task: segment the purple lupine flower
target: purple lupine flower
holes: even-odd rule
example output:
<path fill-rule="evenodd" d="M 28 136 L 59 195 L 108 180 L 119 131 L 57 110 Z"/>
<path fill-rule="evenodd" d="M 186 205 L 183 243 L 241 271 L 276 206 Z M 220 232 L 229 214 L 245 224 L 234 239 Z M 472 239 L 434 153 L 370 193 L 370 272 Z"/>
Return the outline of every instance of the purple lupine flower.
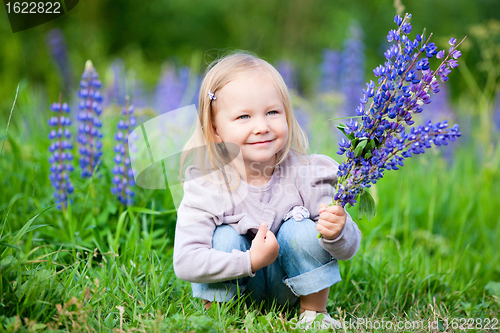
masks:
<path fill-rule="evenodd" d="M 334 91 L 340 91 L 340 79 L 341 67 L 340 63 L 341 59 L 339 52 L 334 50 L 329 49 L 325 49 L 323 52 L 323 59 L 321 65 L 320 64 L 321 74 L 320 84 L 317 90 L 321 93 L 328 93 Z"/>
<path fill-rule="evenodd" d="M 334 197 L 334 203 L 343 207 L 347 204 L 355 205 L 357 196 L 361 196 L 360 212 L 365 213 L 371 218 L 375 211 L 366 208 L 371 205 L 362 203 L 370 196 L 365 190 L 382 178 L 386 170 L 397 170 L 404 165 L 404 160 L 414 155 L 423 153 L 433 145 L 439 146 L 446 145 L 461 135 L 458 124 L 448 129 L 448 121 L 427 124 L 409 128 L 406 127 L 413 124 L 412 115 L 423 111 L 423 106 L 430 103 L 429 91 L 435 94 L 439 92 L 439 86 L 436 77 L 446 82 L 451 69 L 458 65 L 455 58 L 461 56 L 457 51 L 458 45 L 452 45 L 447 55 L 443 55 L 441 62 L 436 70 L 431 70 L 428 59 L 439 54 L 436 46 L 426 36 L 417 35 L 413 41 L 407 37 L 412 27 L 407 21 L 412 16 L 407 14 L 404 19 L 396 15 L 395 21 L 398 25 L 398 30 L 391 30 L 387 39 L 396 44 L 385 53 L 387 61 L 375 69 L 374 73 L 378 80 L 378 86 L 372 80 L 367 85 L 356 111 L 359 120 L 350 119 L 346 124 L 338 126 L 347 138 L 340 141 L 338 154 L 347 156 L 347 161 L 338 166 L 338 180 Z"/>
<path fill-rule="evenodd" d="M 434 123 L 446 120 L 455 122 L 457 119 L 456 112 L 450 104 L 450 99 L 447 85 L 441 83 L 437 91 L 440 93 L 435 93 L 430 104 L 426 105 L 426 112 L 415 114 L 412 118 L 416 124 L 426 124 L 429 120 Z M 447 146 L 442 149 L 443 156 L 450 166 L 453 161 L 454 152 L 460 142 L 455 143 L 457 144 Z M 463 134 L 463 127 L 460 132 Z M 441 53 L 441 51 L 437 54 Z"/>
<path fill-rule="evenodd" d="M 70 114 L 70 108 L 67 103 L 62 103 L 62 94 L 60 94 L 59 103 L 53 103 L 50 108 L 56 115 L 51 117 L 47 123 L 54 128 L 49 133 L 48 137 L 52 142 L 48 149 L 52 154 L 49 160 L 51 172 L 49 178 L 55 190 L 54 195 L 58 209 L 65 208 L 69 194 L 73 193 L 74 188 L 69 178 L 69 173 L 74 170 L 72 163 L 73 157 L 72 153 L 73 145 L 71 141 L 71 134 L 68 128 L 72 123 L 70 118 L 66 114 Z"/>
<path fill-rule="evenodd" d="M 78 130 L 79 151 L 80 155 L 79 161 L 81 170 L 81 177 L 85 178 L 91 176 L 102 155 L 101 149 L 102 145 L 101 139 L 102 135 L 101 131 L 102 123 L 99 118 L 102 111 L 102 96 L 100 92 L 101 84 L 98 73 L 95 70 L 90 59 L 85 63 L 85 69 L 80 82 L 80 88 L 78 95 L 80 98 L 78 119 L 80 124 Z"/>
<path fill-rule="evenodd" d="M 496 97 L 496 105 L 494 111 L 493 117 L 493 121 L 496 126 L 497 130 L 499 130 L 500 132 L 500 93 L 498 93 Z"/>
<path fill-rule="evenodd" d="M 155 107 L 158 113 L 163 114 L 163 113 L 175 110 L 181 107 L 181 103 L 188 87 L 189 81 L 190 70 L 186 67 L 181 68 L 178 76 L 174 67 L 168 67 L 163 70 L 159 83 L 156 89 L 155 100 Z"/>
<path fill-rule="evenodd" d="M 308 138 L 309 141 L 311 141 L 311 118 L 310 114 L 307 109 L 305 109 L 299 106 L 300 107 L 295 107 L 293 111 L 296 119 L 300 126 L 306 134 Z"/>
<path fill-rule="evenodd" d="M 359 24 L 353 24 L 350 29 L 350 37 L 344 42 L 344 46 L 341 57 L 341 70 L 340 81 L 342 85 L 341 90 L 344 96 L 344 105 L 342 115 L 344 117 L 351 116 L 355 116 L 355 111 L 359 103 L 359 92 L 364 86 L 364 72 L 365 68 L 364 45 L 362 38 L 363 33 Z"/>
<path fill-rule="evenodd" d="M 134 200 L 135 193 L 132 189 L 135 184 L 133 170 L 131 166 L 130 158 L 126 151 L 132 148 L 128 146 L 128 137 L 136 124 L 136 118 L 133 116 L 134 106 L 129 104 L 129 98 L 127 95 L 126 100 L 126 106 L 123 108 L 122 113 L 124 117 L 117 124 L 118 131 L 115 136 L 115 140 L 117 143 L 113 149 L 116 154 L 114 159 L 115 165 L 112 171 L 114 175 L 112 181 L 114 185 L 111 190 L 112 194 L 116 195 L 120 203 L 124 205 L 132 205 Z"/>
<path fill-rule="evenodd" d="M 63 80 L 63 86 L 66 88 L 72 87 L 73 79 L 71 68 L 69 61 L 66 42 L 64 36 L 62 32 L 58 27 L 49 31 L 46 35 L 46 43 L 48 44 L 50 53 L 60 72 L 61 76 Z"/>
<path fill-rule="evenodd" d="M 202 79 L 200 75 L 196 75 L 194 92 L 192 99 L 190 104 L 194 104 L 197 109 L 198 109 L 199 103 L 199 91 L 200 93 Z"/>
<path fill-rule="evenodd" d="M 103 103 L 103 107 L 106 107 L 112 103 L 117 104 L 115 105 L 125 106 L 126 101 L 124 96 L 126 96 L 125 75 L 126 77 L 124 61 L 118 58 L 113 61 L 107 71 L 111 74 L 112 79 L 110 84 L 106 87 L 106 94 L 105 103 Z"/>
<path fill-rule="evenodd" d="M 338 118 L 341 117 L 343 100 L 341 84 L 341 56 L 340 51 L 329 49 L 323 49 L 323 58 L 320 67 L 320 77 L 319 84 L 317 88 L 317 102 L 318 100 L 317 110 L 328 115 L 328 116 L 332 113 L 336 114 Z M 337 137 L 337 130 L 334 122 L 329 122 L 329 126 L 332 131 L 333 136 Z"/>
<path fill-rule="evenodd" d="M 283 60 L 276 63 L 276 68 L 282 77 L 286 85 L 289 89 L 291 94 L 298 94 L 298 87 L 295 68 L 291 62 L 286 60 Z M 308 109 L 298 106 L 294 108 L 294 113 L 297 120 L 300 126 L 304 131 L 310 140 L 311 139 L 310 126 L 310 116 L 307 110 Z"/>
<path fill-rule="evenodd" d="M 137 78 L 136 77 L 133 81 L 133 86 L 130 90 L 132 91 L 132 95 L 134 99 L 134 103 L 137 108 L 145 108 L 150 106 L 151 104 L 150 97 L 146 87 L 143 81 Z"/>
<path fill-rule="evenodd" d="M 279 72 L 288 88 L 292 90 L 298 91 L 298 86 L 295 69 L 293 65 L 290 61 L 282 60 L 277 63 L 276 66 L 277 71 Z"/>

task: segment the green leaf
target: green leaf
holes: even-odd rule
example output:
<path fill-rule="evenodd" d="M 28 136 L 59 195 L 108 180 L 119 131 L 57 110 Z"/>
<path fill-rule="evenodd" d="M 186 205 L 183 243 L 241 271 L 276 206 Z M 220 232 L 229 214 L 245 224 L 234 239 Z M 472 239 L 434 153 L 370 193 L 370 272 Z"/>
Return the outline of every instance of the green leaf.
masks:
<path fill-rule="evenodd" d="M 5 242 L 1 242 L 0 240 L 0 247 L 9 247 L 19 251 L 22 250 L 18 247 Z"/>
<path fill-rule="evenodd" d="M 36 215 L 26 223 L 16 235 L 9 243 L 10 245 L 15 246 L 21 238 L 21 237 L 25 235 L 33 222 L 34 222 L 37 217 L 49 209 L 56 206 L 56 204 L 53 205 L 48 207 Z M 6 255 L 6 250 L 5 250 L 1 253 L 1 257 L 2 256 Z"/>
<path fill-rule="evenodd" d="M 364 157 L 365 159 L 369 159 L 372 155 L 371 152 L 367 152 Z"/>
<path fill-rule="evenodd" d="M 354 138 L 352 139 L 351 140 L 351 145 L 352 147 L 356 147 L 359 142 L 359 138 Z"/>
<path fill-rule="evenodd" d="M 361 220 L 364 214 L 367 218 L 370 222 L 376 214 L 376 212 L 375 203 L 373 198 L 367 190 L 366 189 L 360 194 L 359 199 L 359 206 L 358 218 Z"/>
<path fill-rule="evenodd" d="M 345 128 L 348 128 L 343 124 L 339 124 L 336 126 L 347 138 L 347 135 L 345 131 Z"/>
<path fill-rule="evenodd" d="M 128 210 L 125 210 L 125 211 L 121 213 L 119 217 L 115 234 L 115 239 L 113 243 L 113 250 L 116 254 L 118 251 L 118 246 L 119 238 L 125 221 L 126 215 L 127 217 Z"/>
<path fill-rule="evenodd" d="M 41 225 L 37 225 L 31 226 L 26 230 L 24 232 L 25 234 L 37 229 L 40 228 L 47 226 L 51 226 L 48 224 L 43 224 Z"/>
<path fill-rule="evenodd" d="M 321 313 L 317 315 L 313 321 L 313 322 L 322 323 L 323 320 L 325 316 L 323 313 Z M 319 324 L 318 327 L 320 327 Z"/>
<path fill-rule="evenodd" d="M 102 241 L 98 228 L 94 226 L 92 226 L 93 228 L 94 239 L 100 253 L 104 253 L 104 246 L 102 242 Z"/>
<path fill-rule="evenodd" d="M 485 288 L 490 294 L 496 296 L 500 297 L 500 282 L 493 281 L 489 281 L 486 285 Z"/>
<path fill-rule="evenodd" d="M 135 212 L 144 214 L 157 215 L 164 215 L 174 213 L 177 211 L 175 209 L 163 211 L 156 211 L 149 209 L 141 207 L 130 207 L 127 209 L 131 212 Z"/>
<path fill-rule="evenodd" d="M 368 143 L 366 147 L 368 152 L 369 151 L 370 151 L 375 148 L 376 144 L 375 146 L 375 140 L 373 139 L 371 139 Z"/>
<path fill-rule="evenodd" d="M 359 143 L 356 147 L 354 151 L 354 153 L 356 157 L 360 156 L 367 143 L 367 140 L 363 140 L 359 142 Z"/>

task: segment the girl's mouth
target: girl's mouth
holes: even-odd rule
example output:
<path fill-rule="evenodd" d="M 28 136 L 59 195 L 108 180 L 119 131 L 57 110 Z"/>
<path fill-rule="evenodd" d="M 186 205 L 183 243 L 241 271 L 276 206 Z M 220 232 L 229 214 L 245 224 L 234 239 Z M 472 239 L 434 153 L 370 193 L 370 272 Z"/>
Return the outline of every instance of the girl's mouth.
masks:
<path fill-rule="evenodd" d="M 273 141 L 275 140 L 273 139 L 274 140 L 262 141 L 263 142 L 250 143 L 250 145 L 259 146 L 265 146 L 269 144 Z"/>

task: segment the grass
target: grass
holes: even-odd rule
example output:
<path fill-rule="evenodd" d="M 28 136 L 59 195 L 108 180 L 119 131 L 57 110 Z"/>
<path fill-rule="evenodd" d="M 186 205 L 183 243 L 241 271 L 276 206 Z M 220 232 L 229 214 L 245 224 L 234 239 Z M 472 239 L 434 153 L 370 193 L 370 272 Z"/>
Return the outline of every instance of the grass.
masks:
<path fill-rule="evenodd" d="M 136 205 L 127 209 L 120 206 L 110 191 L 112 140 L 104 141 L 104 160 L 97 177 L 79 181 L 76 170 L 72 178 L 75 187 L 74 202 L 65 212 L 55 209 L 49 179 L 47 128 L 28 134 L 23 132 L 24 127 L 37 128 L 38 119 L 22 117 L 15 109 L 0 163 L 0 254 L 0 331 L 15 332 L 58 331 L 107 332 L 112 331 L 169 332 L 256 331 L 269 332 L 292 331 L 296 311 L 280 309 L 272 304 L 256 305 L 241 300 L 206 310 L 198 300 L 191 297 L 189 284 L 176 278 L 172 265 L 172 251 L 176 216 L 171 199 L 164 191 L 137 189 Z M 426 155 L 413 157 L 399 172 L 388 172 L 372 191 L 377 203 L 377 215 L 373 221 L 357 220 L 357 209 L 349 209 L 363 233 L 361 248 L 353 259 L 339 263 L 342 281 L 332 287 L 327 307 L 332 316 L 348 321 L 360 318 L 376 320 L 438 320 L 443 331 L 452 318 L 481 318 L 483 324 L 500 316 L 500 255 L 498 249 L 500 222 L 498 211 L 500 204 L 500 145 L 481 146 L 473 137 L 462 137 L 450 157 L 434 147 Z M 318 135 L 313 135 L 313 141 L 321 152 L 335 157 L 336 146 Z M 317 114 L 312 126 L 316 133 L 329 133 L 328 123 L 321 114 Z M 104 119 L 104 134 L 113 132 L 114 117 Z M 29 90 L 21 93 L 20 100 L 29 99 Z"/>

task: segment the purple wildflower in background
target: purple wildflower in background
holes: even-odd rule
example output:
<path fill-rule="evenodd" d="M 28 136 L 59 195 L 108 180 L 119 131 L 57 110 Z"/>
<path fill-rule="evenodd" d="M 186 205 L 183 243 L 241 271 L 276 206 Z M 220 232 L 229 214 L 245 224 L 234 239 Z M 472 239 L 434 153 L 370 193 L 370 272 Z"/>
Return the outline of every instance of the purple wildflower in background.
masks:
<path fill-rule="evenodd" d="M 58 27 L 49 31 L 46 35 L 46 43 L 48 44 L 50 53 L 59 70 L 61 76 L 63 80 L 63 87 L 67 89 L 72 86 L 73 81 L 72 76 L 71 66 L 69 64 L 69 58 L 68 58 L 66 41 L 62 32 Z"/>
<path fill-rule="evenodd" d="M 289 90 L 293 90 L 297 92 L 298 92 L 298 86 L 295 68 L 294 67 L 292 63 L 290 61 L 282 60 L 283 61 L 279 61 L 276 65 L 277 70 L 283 78 L 283 79 Z"/>
<path fill-rule="evenodd" d="M 72 172 L 74 169 L 72 164 L 73 156 L 71 152 L 73 145 L 71 141 L 71 134 L 68 128 L 72 123 L 70 118 L 64 114 L 70 114 L 70 108 L 66 103 L 62 103 L 62 94 L 60 94 L 59 103 L 53 103 L 50 108 L 56 115 L 51 117 L 48 122 L 49 126 L 54 127 L 49 133 L 48 137 L 52 142 L 48 149 L 52 154 L 49 160 L 51 172 L 49 176 L 52 185 L 55 189 L 54 196 L 58 204 L 57 209 L 64 208 L 69 194 L 73 193 L 74 189 L 69 178 L 69 172 Z"/>
<path fill-rule="evenodd" d="M 310 143 L 312 138 L 311 135 L 311 119 L 309 112 L 305 109 L 299 106 L 300 107 L 295 107 L 293 111 L 297 121 L 306 134 L 308 138 L 308 139 Z"/>
<path fill-rule="evenodd" d="M 175 110 L 182 106 L 181 103 L 188 87 L 189 81 L 190 71 L 188 67 L 184 67 L 180 69 L 178 74 L 174 67 L 169 66 L 163 70 L 160 79 L 159 84 L 157 85 L 155 97 L 155 108 L 159 114 Z"/>
<path fill-rule="evenodd" d="M 450 98 L 448 88 L 446 85 L 440 85 L 439 90 L 440 88 L 439 94 L 436 94 L 431 103 L 427 105 L 427 110 L 425 115 L 423 118 L 427 120 L 430 120 L 434 123 L 438 121 L 442 121 L 445 119 L 451 120 L 450 119 L 456 120 L 456 113 L 450 104 Z M 418 114 L 422 116 L 422 113 Z"/>
<path fill-rule="evenodd" d="M 133 96 L 135 103 L 134 103 L 137 108 L 145 108 L 151 106 L 150 95 L 148 92 L 144 82 L 140 79 L 139 78 L 135 78 L 132 82 L 132 87 L 128 90 L 132 91 L 131 97 L 132 96 Z"/>
<path fill-rule="evenodd" d="M 364 84 L 365 59 L 364 52 L 363 33 L 361 27 L 357 23 L 350 26 L 350 35 L 345 41 L 341 56 L 341 62 L 340 64 L 341 70 L 340 74 L 341 90 L 344 96 L 344 105 L 342 115 L 342 117 L 353 116 L 355 115 L 355 110 L 359 103 L 359 91 L 363 90 Z"/>
<path fill-rule="evenodd" d="M 200 93 L 202 79 L 201 76 L 197 75 L 196 74 L 195 84 L 195 88 L 193 96 L 190 104 L 194 104 L 197 109 L 198 109 L 199 105 L 199 91 Z"/>
<path fill-rule="evenodd" d="M 113 103 L 117 105 L 124 106 L 126 102 L 125 99 L 126 93 L 125 78 L 126 74 L 125 71 L 125 67 L 123 59 L 115 59 L 113 61 L 108 69 L 111 77 L 112 77 L 111 82 L 107 87 L 106 92 L 105 104 L 103 104 L 103 107 L 107 107 L 109 105 Z"/>
<path fill-rule="evenodd" d="M 447 121 L 433 123 L 407 128 L 414 123 L 412 114 L 423 112 L 423 106 L 431 102 L 429 91 L 435 94 L 439 92 L 439 84 L 435 77 L 439 77 L 443 82 L 447 81 L 452 69 L 458 66 L 457 58 L 462 54 L 457 49 L 456 40 L 452 38 L 449 43 L 450 47 L 447 54 L 444 50 L 439 51 L 435 45 L 426 36 L 418 35 L 413 41 L 407 37 L 411 30 L 411 25 L 406 21 L 412 16 L 407 14 L 404 19 L 398 16 L 394 18 L 399 28 L 389 31 L 388 40 L 394 44 L 385 52 L 386 62 L 373 70 L 378 80 L 378 86 L 372 81 L 366 84 L 360 103 L 356 110 L 356 115 L 361 118 L 359 122 L 353 119 L 337 127 L 347 136 L 338 143 L 340 147 L 338 154 L 347 156 L 347 161 L 339 165 L 338 180 L 334 197 L 334 203 L 343 207 L 347 204 L 354 205 L 358 196 L 361 201 L 359 209 L 361 214 L 366 214 L 369 219 L 375 215 L 373 199 L 365 189 L 369 187 L 383 177 L 386 170 L 397 170 L 404 165 L 404 161 L 414 155 L 424 153 L 427 147 L 446 145 L 461 135 L 458 124 L 448 129 Z M 431 70 L 429 60 L 432 56 L 442 60 L 436 70 Z"/>
<path fill-rule="evenodd" d="M 340 54 L 338 51 L 327 49 L 323 50 L 323 59 L 321 65 L 320 64 L 321 74 L 320 84 L 317 90 L 321 93 L 328 93 L 334 91 L 340 91 L 340 74 L 341 70 L 340 61 Z"/>
<path fill-rule="evenodd" d="M 497 130 L 500 131 L 500 93 L 498 93 L 496 97 L 496 103 L 493 115 L 493 121 L 496 126 Z"/>
<path fill-rule="evenodd" d="M 114 185 L 111 190 L 112 194 L 114 194 L 122 205 L 132 205 L 133 203 L 135 192 L 131 189 L 135 184 L 133 170 L 131 166 L 130 158 L 127 152 L 129 150 L 128 141 L 128 137 L 136 124 L 136 118 L 133 116 L 134 106 L 129 105 L 129 99 L 127 95 L 126 104 L 122 111 L 124 118 L 117 123 L 118 131 L 115 136 L 115 139 L 117 143 L 113 149 L 116 154 L 114 159 L 115 165 L 112 171 L 114 176 L 112 181 Z"/>
<path fill-rule="evenodd" d="M 425 113 L 421 113 L 414 115 L 413 119 L 415 120 L 417 124 L 426 124 L 429 120 L 433 123 L 446 120 L 455 122 L 457 119 L 456 112 L 450 104 L 450 98 L 447 85 L 441 84 L 439 88 L 440 90 L 438 95 L 436 93 L 431 103 L 426 106 L 427 109 Z M 455 144 L 446 146 L 442 150 L 443 156 L 450 166 L 453 161 L 454 151 L 460 144 L 460 141 Z M 460 132 L 463 133 L 463 127 Z"/>
<path fill-rule="evenodd" d="M 323 59 L 320 65 L 320 77 L 319 84 L 317 88 L 317 95 L 318 105 L 317 110 L 330 116 L 331 113 L 335 114 L 335 118 L 341 117 L 340 113 L 343 99 L 341 91 L 340 77 L 341 75 L 341 58 L 340 51 L 328 49 L 323 49 Z M 333 121 L 329 121 L 329 127 L 336 138 L 338 134 Z"/>
<path fill-rule="evenodd" d="M 277 71 L 279 72 L 288 88 L 292 94 L 298 94 L 298 90 L 297 77 L 295 68 L 291 62 L 286 60 L 281 61 L 277 62 L 276 67 Z M 311 135 L 310 126 L 311 128 L 310 116 L 307 109 L 299 106 L 295 106 L 293 111 L 297 120 L 297 121 L 308 137 L 309 140 L 311 140 Z"/>
<path fill-rule="evenodd" d="M 80 98 L 78 119 L 80 123 L 78 130 L 78 135 L 79 151 L 80 155 L 79 162 L 81 170 L 81 177 L 85 178 L 91 176 L 102 154 L 101 150 L 102 146 L 101 140 L 102 136 L 101 130 L 102 124 L 99 118 L 102 111 L 101 103 L 102 97 L 100 92 L 101 84 L 98 73 L 95 70 L 90 59 L 85 64 L 85 69 L 80 82 L 80 88 L 78 95 Z"/>

